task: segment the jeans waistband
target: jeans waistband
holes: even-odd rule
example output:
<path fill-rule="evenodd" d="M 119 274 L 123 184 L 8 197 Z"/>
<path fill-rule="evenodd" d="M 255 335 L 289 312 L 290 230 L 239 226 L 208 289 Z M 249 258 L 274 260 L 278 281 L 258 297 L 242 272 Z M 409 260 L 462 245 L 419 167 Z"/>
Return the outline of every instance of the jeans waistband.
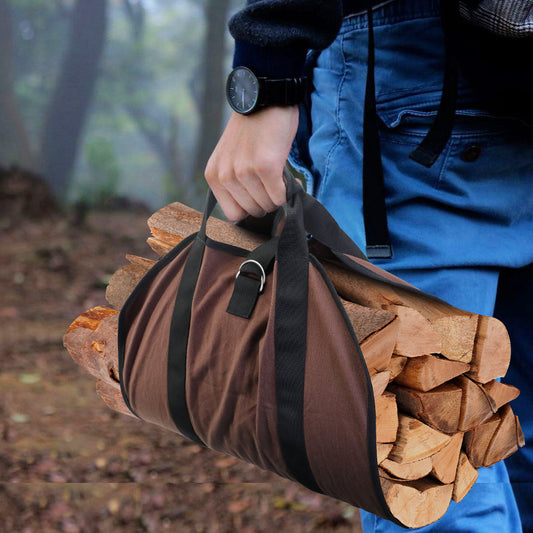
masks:
<path fill-rule="evenodd" d="M 415 19 L 431 18 L 440 16 L 440 0 L 395 0 L 385 3 L 385 0 L 374 0 L 373 23 L 375 26 L 392 24 Z M 361 4 L 366 12 L 367 1 L 343 0 L 343 4 L 345 23 L 351 29 L 367 28 L 367 20 L 366 13 L 362 13 Z"/>

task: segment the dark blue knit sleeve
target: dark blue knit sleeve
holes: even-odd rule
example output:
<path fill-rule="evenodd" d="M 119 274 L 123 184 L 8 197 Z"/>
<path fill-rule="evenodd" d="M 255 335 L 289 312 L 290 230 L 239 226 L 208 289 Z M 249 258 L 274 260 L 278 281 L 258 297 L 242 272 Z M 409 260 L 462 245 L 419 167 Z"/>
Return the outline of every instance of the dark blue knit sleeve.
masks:
<path fill-rule="evenodd" d="M 342 0 L 248 0 L 246 7 L 233 16 L 229 23 L 229 29 L 235 40 L 234 66 L 246 65 L 259 75 L 273 77 L 291 77 L 301 74 L 307 51 L 311 49 L 325 49 L 335 38 L 342 22 Z"/>

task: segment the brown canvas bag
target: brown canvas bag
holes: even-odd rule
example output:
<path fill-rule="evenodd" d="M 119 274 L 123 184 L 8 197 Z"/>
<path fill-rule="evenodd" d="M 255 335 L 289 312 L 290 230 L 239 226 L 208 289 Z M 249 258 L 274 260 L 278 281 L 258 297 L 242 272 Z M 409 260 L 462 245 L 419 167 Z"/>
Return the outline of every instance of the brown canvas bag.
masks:
<path fill-rule="evenodd" d="M 210 192 L 200 232 L 189 236 L 157 263 L 141 281 L 123 307 L 119 321 L 119 363 L 121 390 L 126 404 L 137 417 L 176 432 L 197 443 L 238 458 L 295 481 L 316 492 L 323 493 L 396 522 L 386 503 L 379 483 L 376 453 L 376 419 L 371 381 L 352 326 L 319 258 L 334 259 L 345 267 L 391 285 L 419 291 L 369 263 L 366 257 L 339 227 L 323 206 L 305 192 L 287 172 L 287 203 L 277 216 L 272 238 L 252 252 L 209 239 L 205 226 L 216 202 Z"/>

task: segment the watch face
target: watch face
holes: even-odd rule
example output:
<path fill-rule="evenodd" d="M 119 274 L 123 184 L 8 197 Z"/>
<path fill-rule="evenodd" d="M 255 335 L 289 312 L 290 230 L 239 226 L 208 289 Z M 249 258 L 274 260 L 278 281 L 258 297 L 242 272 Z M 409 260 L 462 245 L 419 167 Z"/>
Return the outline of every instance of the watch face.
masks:
<path fill-rule="evenodd" d="M 229 76 L 226 89 L 228 101 L 231 107 L 237 112 L 243 114 L 250 113 L 255 107 L 257 103 L 259 92 L 259 83 L 257 78 L 252 71 L 245 67 L 236 67 Z"/>

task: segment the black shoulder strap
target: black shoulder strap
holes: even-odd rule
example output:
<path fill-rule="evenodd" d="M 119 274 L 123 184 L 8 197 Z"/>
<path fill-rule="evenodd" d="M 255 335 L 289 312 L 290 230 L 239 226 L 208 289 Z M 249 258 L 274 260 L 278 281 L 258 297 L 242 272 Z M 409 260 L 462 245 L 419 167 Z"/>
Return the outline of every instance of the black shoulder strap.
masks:
<path fill-rule="evenodd" d="M 459 0 L 442 0 L 441 5 L 441 17 L 444 34 L 446 53 L 444 79 L 440 105 L 434 121 L 426 136 L 419 145 L 410 155 L 411 159 L 427 167 L 431 167 L 443 151 L 451 135 L 454 123 L 457 104 L 458 72 L 460 20 Z"/>
<path fill-rule="evenodd" d="M 363 195 L 363 211 L 366 240 L 366 253 L 369 258 L 391 258 L 393 254 L 389 234 L 385 198 L 385 194 L 376 105 L 375 74 L 375 55 L 372 4 L 371 0 L 369 0 L 367 9 L 368 21 L 368 58 L 363 127 L 363 169 L 362 173 Z"/>

